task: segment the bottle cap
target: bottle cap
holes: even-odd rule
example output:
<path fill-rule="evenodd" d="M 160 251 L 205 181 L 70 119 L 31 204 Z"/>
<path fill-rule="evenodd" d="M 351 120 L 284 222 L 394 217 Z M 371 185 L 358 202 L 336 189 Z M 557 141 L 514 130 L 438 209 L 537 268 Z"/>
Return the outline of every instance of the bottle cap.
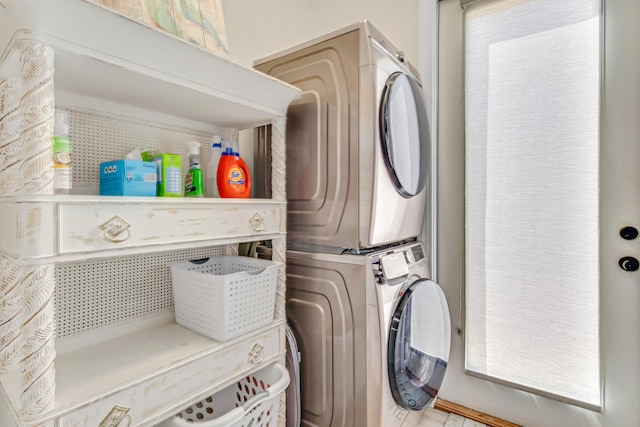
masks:
<path fill-rule="evenodd" d="M 194 141 L 190 141 L 188 143 L 187 142 L 189 150 L 188 153 L 190 156 L 193 155 L 199 155 L 200 145 L 198 142 Z"/>
<path fill-rule="evenodd" d="M 231 155 L 235 154 L 234 153 L 233 146 L 231 142 L 227 141 L 225 141 L 223 145 L 223 147 L 222 154 Z"/>
<path fill-rule="evenodd" d="M 55 110 L 54 117 L 54 136 L 68 136 L 69 130 L 68 119 L 68 115 L 67 111 L 61 110 Z"/>

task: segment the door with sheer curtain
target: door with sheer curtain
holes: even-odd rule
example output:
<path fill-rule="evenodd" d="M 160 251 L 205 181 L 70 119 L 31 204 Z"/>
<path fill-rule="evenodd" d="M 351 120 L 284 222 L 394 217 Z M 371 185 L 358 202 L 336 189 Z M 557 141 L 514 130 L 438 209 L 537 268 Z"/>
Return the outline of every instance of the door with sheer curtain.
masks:
<path fill-rule="evenodd" d="M 443 0 L 438 3 L 438 278 L 451 304 L 454 330 L 449 366 L 440 397 L 527 426 L 640 427 L 640 272 L 637 259 L 640 255 L 640 172 L 640 14 L 638 0 Z"/>

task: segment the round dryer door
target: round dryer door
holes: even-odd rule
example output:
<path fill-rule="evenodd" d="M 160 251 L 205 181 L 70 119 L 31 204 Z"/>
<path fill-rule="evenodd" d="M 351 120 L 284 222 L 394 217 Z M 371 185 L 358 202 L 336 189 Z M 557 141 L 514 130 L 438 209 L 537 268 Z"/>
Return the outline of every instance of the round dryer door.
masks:
<path fill-rule="evenodd" d="M 426 181 L 427 158 L 430 147 L 430 141 L 427 117 L 421 88 L 411 76 L 401 72 L 395 72 L 388 78 L 382 96 L 380 115 L 380 130 L 385 162 L 391 178 L 398 192 L 405 197 L 411 197 L 420 193 L 424 188 Z"/>
<path fill-rule="evenodd" d="M 394 400 L 402 408 L 417 411 L 427 407 L 435 398 L 442 383 L 449 355 L 451 327 L 448 308 L 445 297 L 439 285 L 430 280 L 420 279 L 410 284 L 401 296 L 394 312 L 389 333 L 387 361 L 389 381 Z"/>

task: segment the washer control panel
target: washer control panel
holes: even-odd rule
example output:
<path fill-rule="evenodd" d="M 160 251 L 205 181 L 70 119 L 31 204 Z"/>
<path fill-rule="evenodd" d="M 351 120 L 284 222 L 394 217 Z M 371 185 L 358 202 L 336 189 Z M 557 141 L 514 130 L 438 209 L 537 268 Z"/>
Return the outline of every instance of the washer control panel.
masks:
<path fill-rule="evenodd" d="M 407 262 L 411 265 L 419 262 L 425 258 L 424 250 L 421 245 L 415 245 L 403 251 Z"/>
<path fill-rule="evenodd" d="M 394 285 L 405 281 L 408 277 L 410 268 L 425 259 L 424 251 L 421 244 L 416 244 L 409 247 L 397 248 L 386 253 L 380 254 L 378 258 L 372 264 L 376 281 L 380 284 Z"/>

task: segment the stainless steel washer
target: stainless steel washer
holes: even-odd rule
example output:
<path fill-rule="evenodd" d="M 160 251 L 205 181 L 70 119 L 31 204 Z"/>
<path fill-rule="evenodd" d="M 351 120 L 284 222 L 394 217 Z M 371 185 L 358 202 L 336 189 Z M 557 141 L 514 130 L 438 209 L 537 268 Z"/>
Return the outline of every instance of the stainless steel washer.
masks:
<path fill-rule="evenodd" d="M 423 247 L 420 242 L 376 251 L 366 255 L 342 255 L 287 251 L 287 313 L 289 323 L 299 339 L 301 356 L 301 400 L 303 425 L 309 427 L 400 427 L 410 411 L 422 410 L 432 404 L 443 379 L 449 354 L 450 334 L 449 310 L 440 286 L 431 281 Z"/>

